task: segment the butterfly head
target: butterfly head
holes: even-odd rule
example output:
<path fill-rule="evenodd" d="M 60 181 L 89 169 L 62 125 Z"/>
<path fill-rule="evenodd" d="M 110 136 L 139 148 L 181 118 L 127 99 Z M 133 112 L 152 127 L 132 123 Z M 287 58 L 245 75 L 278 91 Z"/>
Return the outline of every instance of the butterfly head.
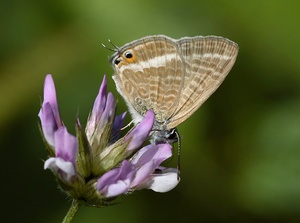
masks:
<path fill-rule="evenodd" d="M 135 53 L 134 50 L 130 49 L 126 49 L 126 50 L 116 52 L 112 57 L 110 61 L 114 68 L 119 68 L 123 65 L 127 65 L 136 62 L 136 60 L 137 58 Z"/>

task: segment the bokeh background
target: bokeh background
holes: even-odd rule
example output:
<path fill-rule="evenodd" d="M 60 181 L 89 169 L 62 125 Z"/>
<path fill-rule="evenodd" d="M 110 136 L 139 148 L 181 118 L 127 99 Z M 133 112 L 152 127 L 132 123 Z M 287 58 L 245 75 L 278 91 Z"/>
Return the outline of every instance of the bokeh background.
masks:
<path fill-rule="evenodd" d="M 119 113 L 126 110 L 123 100 L 117 93 L 111 77 L 113 72 L 108 62 L 111 52 L 101 46 L 109 38 L 118 46 L 147 35 L 163 34 L 176 38 L 199 35 L 218 35 L 226 37 L 238 43 L 240 47 L 238 58 L 234 67 L 224 83 L 196 113 L 178 128 L 182 136 L 182 181 L 173 191 L 163 194 L 147 191 L 142 191 L 119 198 L 119 204 L 102 209 L 82 207 L 75 217 L 74 222 L 128 222 L 132 223 L 173 222 L 300 222 L 300 62 L 299 43 L 300 1 L 268 1 L 254 0 L 250 1 L 154 0 L 149 1 L 137 0 L 38 1 L 2 1 L 0 3 L 0 126 L 1 154 L 0 159 L 1 195 L 0 222 L 61 222 L 71 203 L 58 189 L 51 171 L 43 169 L 43 161 L 47 156 L 38 128 L 38 113 L 43 90 L 43 80 L 47 73 L 53 74 L 56 85 L 61 115 L 69 130 L 74 133 L 74 123 L 77 112 L 83 124 L 91 108 L 104 74 L 108 76 L 108 88 L 119 100 Z"/>

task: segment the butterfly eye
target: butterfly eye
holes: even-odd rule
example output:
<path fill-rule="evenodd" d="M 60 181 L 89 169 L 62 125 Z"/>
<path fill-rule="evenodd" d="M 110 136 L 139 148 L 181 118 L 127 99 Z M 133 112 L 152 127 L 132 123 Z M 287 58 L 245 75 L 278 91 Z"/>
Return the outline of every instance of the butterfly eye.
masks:
<path fill-rule="evenodd" d="M 115 59 L 114 62 L 115 65 L 117 65 L 121 62 L 120 59 Z"/>
<path fill-rule="evenodd" d="M 132 58 L 133 56 L 132 52 L 128 51 L 126 52 L 125 53 L 125 57 L 128 59 Z"/>

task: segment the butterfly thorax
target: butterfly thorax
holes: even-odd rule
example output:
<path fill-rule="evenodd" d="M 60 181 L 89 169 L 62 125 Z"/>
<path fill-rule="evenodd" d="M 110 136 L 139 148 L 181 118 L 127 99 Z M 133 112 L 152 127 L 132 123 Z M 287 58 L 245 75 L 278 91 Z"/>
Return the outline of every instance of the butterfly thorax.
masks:
<path fill-rule="evenodd" d="M 178 142 L 178 133 L 176 128 L 172 128 L 174 129 L 166 130 L 160 130 L 156 131 L 154 130 L 151 135 L 151 140 L 150 140 L 152 144 L 167 143 L 171 144 L 174 143 Z"/>

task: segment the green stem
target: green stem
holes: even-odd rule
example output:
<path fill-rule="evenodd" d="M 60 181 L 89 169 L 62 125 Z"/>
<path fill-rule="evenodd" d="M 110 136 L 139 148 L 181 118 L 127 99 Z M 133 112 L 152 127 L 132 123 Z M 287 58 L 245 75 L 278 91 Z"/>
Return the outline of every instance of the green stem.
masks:
<path fill-rule="evenodd" d="M 75 214 L 78 210 L 80 206 L 79 202 L 77 200 L 73 200 L 72 204 L 62 223 L 70 223 L 73 218 Z"/>

